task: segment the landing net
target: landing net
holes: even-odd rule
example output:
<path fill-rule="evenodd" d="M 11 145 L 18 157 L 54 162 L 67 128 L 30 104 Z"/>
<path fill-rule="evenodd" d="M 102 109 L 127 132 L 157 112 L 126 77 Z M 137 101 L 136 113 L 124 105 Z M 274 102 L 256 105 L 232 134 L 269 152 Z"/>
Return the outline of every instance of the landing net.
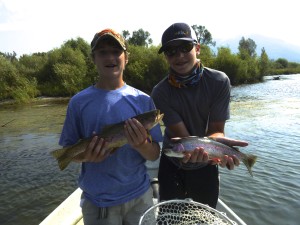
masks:
<path fill-rule="evenodd" d="M 231 220 L 227 217 L 225 213 L 220 212 L 206 205 L 193 201 L 190 199 L 183 200 L 172 200 L 161 202 L 153 206 L 146 211 L 142 216 L 139 221 L 139 225 L 229 225 L 237 225 L 237 223 Z"/>

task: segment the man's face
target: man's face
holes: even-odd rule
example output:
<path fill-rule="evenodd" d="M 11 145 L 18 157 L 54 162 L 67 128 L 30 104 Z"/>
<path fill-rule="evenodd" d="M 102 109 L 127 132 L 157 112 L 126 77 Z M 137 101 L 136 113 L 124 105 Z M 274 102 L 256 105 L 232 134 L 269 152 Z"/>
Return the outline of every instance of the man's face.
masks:
<path fill-rule="evenodd" d="M 105 77 L 110 79 L 114 77 L 118 77 L 123 74 L 127 60 L 127 56 L 126 56 L 125 52 L 117 42 L 111 39 L 105 39 L 99 43 L 93 53 L 93 59 L 96 66 L 98 72 L 101 77 L 105 78 Z"/>
<path fill-rule="evenodd" d="M 196 56 L 198 52 L 199 45 L 192 42 L 186 41 L 175 41 L 172 43 L 165 49 L 164 54 L 167 60 L 170 65 L 170 67 L 178 73 L 183 75 L 187 75 L 191 71 L 195 64 L 197 60 Z"/>

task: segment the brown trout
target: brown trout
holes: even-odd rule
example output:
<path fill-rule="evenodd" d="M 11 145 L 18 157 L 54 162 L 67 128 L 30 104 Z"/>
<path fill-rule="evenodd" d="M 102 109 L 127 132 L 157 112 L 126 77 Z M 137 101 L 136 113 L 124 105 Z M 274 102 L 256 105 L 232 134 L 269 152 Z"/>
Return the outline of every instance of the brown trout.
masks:
<path fill-rule="evenodd" d="M 104 150 L 109 150 L 113 152 L 120 147 L 126 144 L 127 140 L 125 136 L 124 129 L 125 121 L 123 121 L 118 123 L 110 125 L 105 126 L 100 134 L 96 135 L 100 138 L 102 138 L 108 142 Z M 58 163 L 60 170 L 64 170 L 67 167 L 74 157 L 83 152 L 84 152 L 93 137 L 88 138 L 79 140 L 76 144 L 59 149 L 55 150 L 51 152 L 52 156 L 55 157 Z M 150 130 L 162 120 L 164 114 L 160 114 L 160 110 L 156 109 L 151 111 L 140 114 L 136 116 L 131 117 L 136 119 L 144 126 L 146 130 Z"/>
<path fill-rule="evenodd" d="M 180 137 L 171 139 L 172 141 L 170 149 L 163 149 L 163 151 L 167 156 L 172 157 L 177 157 L 182 158 L 185 152 L 193 151 L 197 147 L 202 147 L 208 153 L 209 159 L 222 159 L 224 155 L 230 156 L 235 155 L 238 159 L 244 163 L 249 172 L 251 176 L 253 176 L 252 172 L 252 168 L 256 161 L 257 157 L 256 155 L 242 153 L 238 148 L 225 145 L 210 138 L 204 137 L 201 138 L 196 136 L 189 136 L 191 137 L 178 138 Z"/>

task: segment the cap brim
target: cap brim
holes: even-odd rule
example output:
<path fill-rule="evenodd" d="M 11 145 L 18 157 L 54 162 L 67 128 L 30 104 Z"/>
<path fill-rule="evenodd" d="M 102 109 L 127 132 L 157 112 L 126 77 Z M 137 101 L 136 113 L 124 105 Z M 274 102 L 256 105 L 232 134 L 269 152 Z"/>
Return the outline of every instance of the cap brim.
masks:
<path fill-rule="evenodd" d="M 179 38 L 171 40 L 166 43 L 159 49 L 158 54 L 161 54 L 165 49 L 167 47 L 172 43 L 175 41 L 180 41 L 180 40 L 192 42 L 196 42 L 196 40 L 189 38 Z"/>

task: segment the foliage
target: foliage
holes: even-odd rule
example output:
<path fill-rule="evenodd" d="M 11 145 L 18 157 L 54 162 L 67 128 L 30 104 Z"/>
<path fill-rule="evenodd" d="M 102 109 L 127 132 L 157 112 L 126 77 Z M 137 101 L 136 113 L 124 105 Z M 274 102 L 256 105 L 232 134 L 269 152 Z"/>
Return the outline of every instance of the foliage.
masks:
<path fill-rule="evenodd" d="M 241 59 L 247 59 L 248 57 L 252 57 L 252 58 L 256 57 L 256 49 L 257 45 L 256 44 L 252 39 L 248 38 L 247 41 L 243 36 L 242 38 L 239 42 L 239 47 L 238 47 Z"/>
<path fill-rule="evenodd" d="M 71 96 L 83 88 L 83 80 L 86 74 L 87 70 L 87 66 L 85 62 L 85 56 L 80 50 L 76 49 L 75 50 L 67 46 L 63 46 L 62 48 L 54 50 L 49 53 L 49 58 L 47 68 L 51 68 L 48 74 L 52 78 L 47 81 L 47 85 L 52 86 L 52 90 L 51 93 L 45 93 L 49 96 L 63 96 L 67 95 Z"/>
<path fill-rule="evenodd" d="M 13 99 L 17 102 L 26 102 L 37 95 L 36 83 L 34 79 L 30 81 L 24 77 L 20 76 L 19 72 L 13 64 L 7 59 L 2 56 L 0 56 L 0 100 Z"/>
<path fill-rule="evenodd" d="M 222 48 L 218 48 L 218 53 L 216 59 L 215 57 L 213 68 L 222 71 L 226 73 L 230 79 L 233 85 L 245 80 L 246 74 L 240 69 L 241 61 L 237 56 L 232 54 L 230 49 L 229 48 L 221 47 Z"/>
<path fill-rule="evenodd" d="M 163 77 L 167 74 L 168 67 L 166 61 L 162 55 L 157 54 L 159 47 L 151 47 L 149 48 L 132 45 L 129 45 L 130 56 L 129 57 L 129 62 L 124 73 L 124 78 L 128 84 L 132 85 L 139 89 L 143 90 L 149 93 L 152 89 L 155 84 Z"/>
<path fill-rule="evenodd" d="M 275 63 L 276 68 L 279 69 L 287 68 L 288 66 L 288 61 L 286 59 L 280 58 L 276 60 Z"/>
<path fill-rule="evenodd" d="M 23 55 L 18 59 L 16 53 L 0 53 L 0 100 L 13 99 L 19 102 L 25 102 L 37 96 L 70 96 L 85 88 L 95 82 L 98 78 L 97 70 L 91 58 L 90 45 L 86 41 L 81 38 L 67 40 L 60 48 L 56 48 L 48 52 L 40 52 L 29 55 Z M 263 47 L 259 58 L 256 54 L 256 43 L 251 39 L 245 39 L 243 36 L 239 43 L 239 53 L 233 54 L 229 48 L 223 47 L 218 48 L 216 54 L 209 46 L 215 44 L 209 31 L 203 26 L 192 25 L 198 40 L 201 44 L 201 54 L 197 57 L 201 59 L 205 67 L 213 68 L 224 72 L 229 76 L 232 85 L 247 83 L 260 82 L 265 75 L 293 74 L 300 73 L 300 63 L 288 62 L 285 58 L 280 58 L 276 60 L 270 60 L 264 48 Z M 168 74 L 168 65 L 163 54 L 158 54 L 158 50 L 160 46 L 153 46 L 150 34 L 146 31 L 140 29 L 138 31 L 134 31 L 131 37 L 129 31 L 123 31 L 123 35 L 129 43 L 129 62 L 124 73 L 124 80 L 129 84 L 150 94 L 153 87 Z"/>
<path fill-rule="evenodd" d="M 126 39 L 129 44 L 139 46 L 143 46 L 147 47 L 152 44 L 153 41 L 152 40 L 150 37 L 150 33 L 147 31 L 142 30 L 144 29 L 140 29 L 137 31 L 133 31 L 132 35 L 131 37 L 129 31 L 123 31 L 123 35 L 125 39 Z"/>
<path fill-rule="evenodd" d="M 87 68 L 86 75 L 83 81 L 83 86 L 87 86 L 93 83 L 95 83 L 98 77 L 98 76 L 95 65 L 94 64 L 91 59 L 91 53 L 90 46 L 85 40 L 81 38 L 78 38 L 75 40 L 72 39 L 66 42 L 65 43 L 62 47 L 70 47 L 74 50 L 79 50 L 83 55 L 85 63 Z"/>
<path fill-rule="evenodd" d="M 261 76 L 264 76 L 269 75 L 270 69 L 270 64 L 268 56 L 264 48 L 262 48 L 260 57 L 259 62 L 259 72 Z"/>
<path fill-rule="evenodd" d="M 17 60 L 17 56 L 16 52 L 13 51 L 13 53 L 4 53 L 0 52 L 0 56 L 2 56 L 11 62 L 13 62 Z"/>
<path fill-rule="evenodd" d="M 216 44 L 217 43 L 213 41 L 211 33 L 204 27 L 206 26 L 200 26 L 202 25 L 196 26 L 198 25 L 192 25 L 192 27 L 194 30 L 196 34 L 197 40 L 201 45 L 210 45 L 215 46 Z"/>
<path fill-rule="evenodd" d="M 197 57 L 201 59 L 201 62 L 205 65 L 203 66 L 209 67 L 213 67 L 216 56 L 214 52 L 206 45 L 201 45 L 200 48 L 200 55 Z"/>
<path fill-rule="evenodd" d="M 20 73 L 21 74 L 25 76 L 28 80 L 32 80 L 33 79 L 38 80 L 40 75 L 40 71 L 41 71 L 47 62 L 47 54 L 45 53 L 36 53 L 32 55 L 22 55 L 16 65 L 17 68 Z"/>

